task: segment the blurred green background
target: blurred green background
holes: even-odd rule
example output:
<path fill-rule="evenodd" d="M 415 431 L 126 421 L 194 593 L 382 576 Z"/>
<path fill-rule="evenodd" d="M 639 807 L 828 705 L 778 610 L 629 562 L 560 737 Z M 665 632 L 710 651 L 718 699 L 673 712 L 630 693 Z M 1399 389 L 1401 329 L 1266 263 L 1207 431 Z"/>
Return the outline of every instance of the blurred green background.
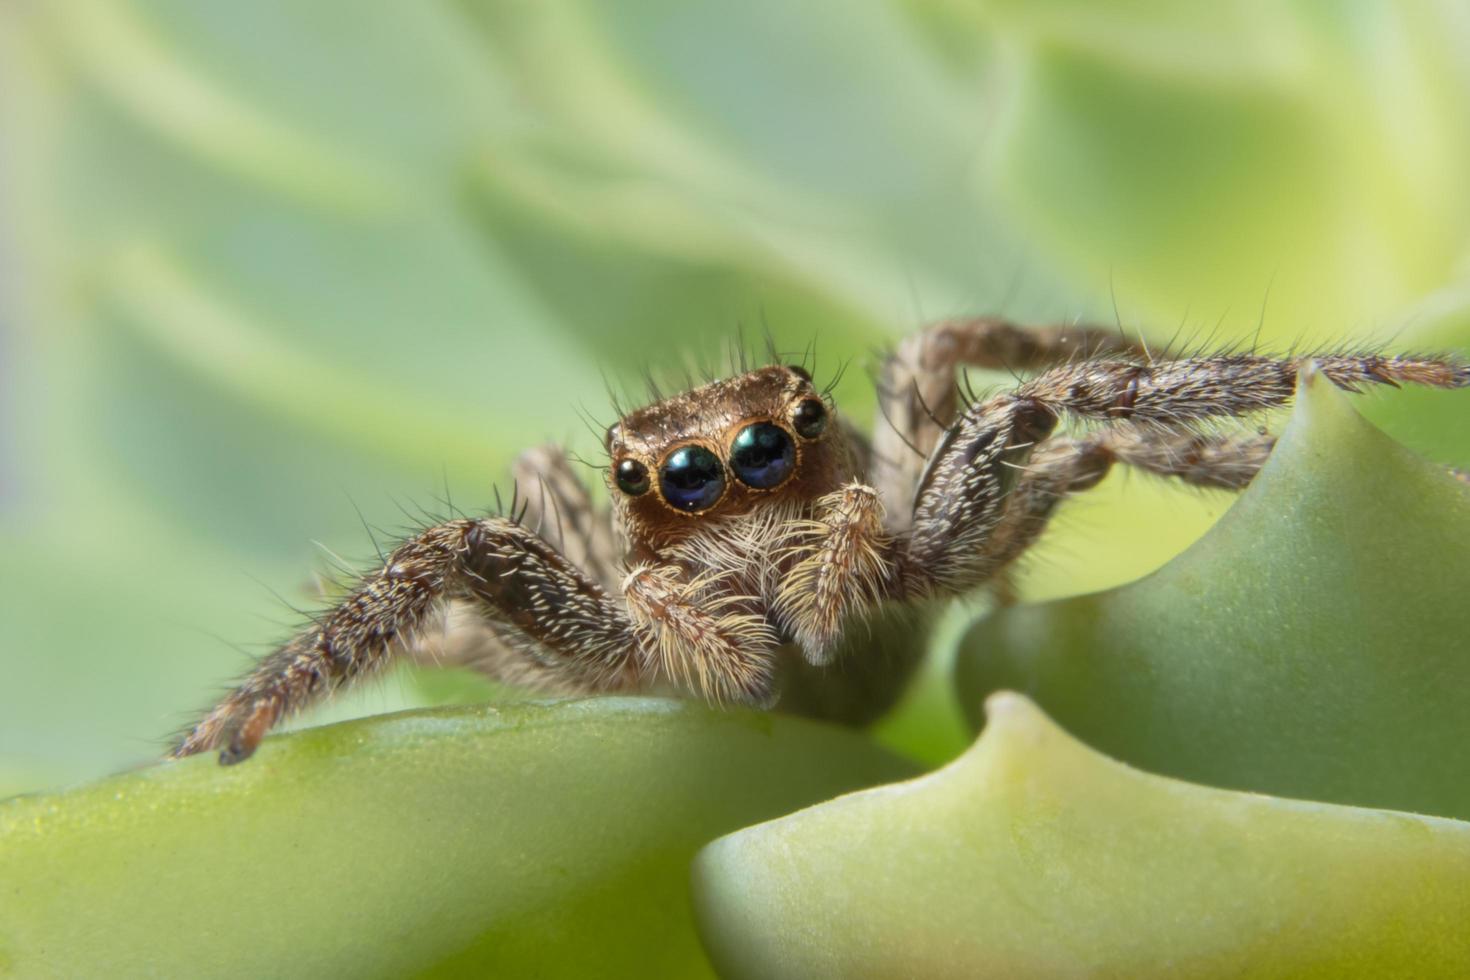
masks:
<path fill-rule="evenodd" d="M 404 3 L 72 0 L 0 5 L 0 796 L 51 787 L 148 761 L 166 736 L 289 628 L 334 553 L 359 561 L 374 550 L 363 521 L 391 533 L 450 492 L 457 506 L 485 505 L 519 447 L 554 439 L 597 458 L 583 415 L 610 421 L 605 382 L 637 391 L 639 372 L 718 357 L 738 331 L 799 351 L 815 340 L 822 374 L 853 362 L 836 393 L 847 412 L 870 416 L 872 352 L 929 319 L 969 312 L 1114 321 L 1158 341 L 1465 346 L 1470 332 L 1470 16 L 1459 3 L 1250 2 L 1180 5 L 1153 0 L 842 3 L 520 0 Z M 1126 581 L 1155 568 L 1204 530 L 1230 501 L 1120 474 L 1070 508 L 1028 567 L 1027 597 L 1064 595 Z M 1444 462 L 1470 463 L 1470 427 L 1452 395 L 1414 392 L 1365 399 L 1367 412 L 1402 441 Z M 335 717 L 484 694 L 482 687 L 403 673 L 328 709 Z"/>

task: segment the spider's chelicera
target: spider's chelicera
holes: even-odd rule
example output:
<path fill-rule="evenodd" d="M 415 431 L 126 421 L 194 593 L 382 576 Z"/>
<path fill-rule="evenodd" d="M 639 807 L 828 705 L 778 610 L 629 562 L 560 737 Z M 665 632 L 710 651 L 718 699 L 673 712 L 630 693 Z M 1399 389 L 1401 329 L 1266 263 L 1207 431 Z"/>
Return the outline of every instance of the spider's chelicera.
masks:
<path fill-rule="evenodd" d="M 588 693 L 678 687 L 717 703 L 774 704 L 794 662 L 808 672 L 832 660 L 843 637 L 879 610 L 1005 584 L 1008 568 L 1039 537 L 1061 500 L 1098 483 L 1116 462 L 1202 486 L 1238 489 L 1250 482 L 1275 444 L 1270 434 L 1218 432 L 1209 421 L 1248 415 L 1288 402 L 1304 360 L 1236 353 L 1161 360 L 1113 331 L 1074 326 L 1022 329 L 996 318 L 944 322 L 908 339 L 887 359 L 880 377 L 881 420 L 870 440 L 851 427 L 802 368 L 775 364 L 713 382 L 625 415 L 607 431 L 609 512 L 596 507 L 560 450 L 544 447 L 523 455 L 515 471 L 528 513 L 448 520 L 402 544 L 339 603 L 259 665 L 176 746 L 176 757 L 217 749 L 224 764 L 245 760 L 280 719 L 406 654 L 471 665 L 510 682 Z M 1311 356 L 1324 378 L 1350 391 L 1372 384 L 1470 385 L 1470 367 L 1445 358 L 1349 352 Z M 956 380 L 960 366 L 1004 368 L 1032 375 L 1012 389 L 975 403 L 962 399 Z M 1081 436 L 1058 430 L 1066 417 L 1095 424 Z"/>

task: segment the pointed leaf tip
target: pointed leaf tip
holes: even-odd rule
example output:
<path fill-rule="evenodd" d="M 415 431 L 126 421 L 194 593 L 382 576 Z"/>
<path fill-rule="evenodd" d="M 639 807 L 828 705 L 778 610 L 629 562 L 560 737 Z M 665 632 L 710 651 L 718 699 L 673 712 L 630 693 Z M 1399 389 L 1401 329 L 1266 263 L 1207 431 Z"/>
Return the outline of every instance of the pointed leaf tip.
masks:
<path fill-rule="evenodd" d="M 700 852 L 693 871 L 699 931 L 722 977 L 1049 977 L 1061 975 L 1335 977 L 1458 976 L 1470 969 L 1470 939 L 1459 926 L 1470 914 L 1470 825 L 1434 818 L 1293 801 L 1200 787 L 1133 770 L 1084 747 L 1019 694 L 996 694 L 987 700 L 987 728 L 970 750 L 946 768 L 904 783 L 859 792 L 723 837 Z"/>
<path fill-rule="evenodd" d="M 1470 818 L 1470 714 L 1470 658 L 1462 639 L 1470 633 L 1470 608 L 1461 593 L 1470 576 L 1470 488 L 1390 439 L 1357 413 L 1348 395 L 1305 369 L 1299 399 L 1272 457 L 1234 506 L 1201 540 L 1151 576 L 1122 588 L 1046 604 L 1003 610 L 976 625 L 962 643 L 955 676 L 963 704 L 974 706 L 995 689 L 1024 690 L 1082 740 L 1132 765 L 1198 782 L 1289 796 Z"/>

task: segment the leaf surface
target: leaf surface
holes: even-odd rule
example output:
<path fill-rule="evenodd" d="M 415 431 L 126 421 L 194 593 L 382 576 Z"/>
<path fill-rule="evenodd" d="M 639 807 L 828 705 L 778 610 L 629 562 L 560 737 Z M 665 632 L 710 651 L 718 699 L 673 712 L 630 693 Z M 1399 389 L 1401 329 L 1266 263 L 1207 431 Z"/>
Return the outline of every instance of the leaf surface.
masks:
<path fill-rule="evenodd" d="M 0 972 L 66 976 L 469 976 L 708 975 L 693 929 L 686 892 L 688 863 L 697 848 L 717 835 L 851 789 L 908 775 L 913 768 L 845 731 L 772 715 L 719 713 L 679 701 L 608 699 L 423 711 L 352 722 L 271 739 L 249 763 L 223 769 L 203 756 L 150 768 L 53 795 L 15 798 L 0 807 Z"/>
<path fill-rule="evenodd" d="M 988 703 L 989 724 L 976 744 L 948 767 L 909 782 L 863 791 L 721 838 L 700 852 L 693 875 L 700 931 L 722 976 L 734 978 L 933 977 L 1455 977 L 1470 971 L 1470 937 L 1462 927 L 1470 912 L 1470 826 L 1458 821 L 1281 799 L 1202 787 L 1140 772 L 1095 753 L 1062 731 L 1022 696 L 998 693 Z"/>
<path fill-rule="evenodd" d="M 965 640 L 956 668 L 962 703 L 977 705 L 986 692 L 1007 689 L 1024 692 L 1088 745 L 1148 770 L 1219 786 L 1464 818 L 1470 817 L 1470 645 L 1470 602 L 1470 486 L 1403 448 L 1358 416 L 1344 395 L 1320 378 L 1309 379 L 1276 451 L 1251 487 L 1208 535 L 1155 574 L 1123 588 L 1000 613 L 976 625 Z M 1456 410 L 1470 420 L 1470 399 Z"/>

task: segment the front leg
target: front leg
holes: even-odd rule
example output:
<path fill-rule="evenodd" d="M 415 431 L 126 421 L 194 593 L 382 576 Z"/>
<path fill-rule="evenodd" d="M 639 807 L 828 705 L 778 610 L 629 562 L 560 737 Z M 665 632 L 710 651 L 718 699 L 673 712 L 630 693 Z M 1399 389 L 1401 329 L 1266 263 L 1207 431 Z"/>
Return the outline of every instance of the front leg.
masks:
<path fill-rule="evenodd" d="M 1059 420 L 1056 412 L 1036 399 L 1006 395 L 973 407 L 946 433 L 920 477 L 911 530 L 903 537 L 897 583 L 907 597 L 963 593 L 987 580 L 1003 563 L 994 550 L 994 537 L 1008 514 L 1009 496 L 1021 480 L 1035 448 L 1053 432 Z"/>
<path fill-rule="evenodd" d="M 1063 413 L 1098 422 L 1130 422 L 1127 437 L 1111 448 L 1094 442 L 1093 451 L 1106 450 L 1093 461 L 1103 464 L 1113 458 L 1197 480 L 1246 479 L 1270 448 L 1269 440 L 1224 447 L 1224 457 L 1203 471 L 1170 463 L 1170 453 L 1152 451 L 1170 445 L 1168 432 L 1188 432 L 1191 425 L 1216 418 L 1248 415 L 1287 403 L 1294 392 L 1297 376 L 1308 364 L 1337 386 L 1354 392 L 1370 384 L 1413 383 L 1447 388 L 1470 386 L 1470 366 L 1436 357 L 1344 353 L 1297 360 L 1233 354 L 1146 363 L 1134 361 L 1083 361 L 1050 370 L 1007 393 L 971 407 L 945 434 L 920 479 L 912 526 L 904 552 L 903 585 L 910 594 L 965 591 L 983 583 L 1018 552 L 998 532 L 1005 520 L 1012 490 L 1020 483 L 1035 446 L 1050 435 Z M 1201 452 L 1218 448 L 1205 439 L 1196 446 Z M 1159 441 L 1151 444 L 1146 437 L 1152 431 Z"/>
<path fill-rule="evenodd" d="M 545 671 L 590 690 L 628 689 L 642 683 L 644 672 L 633 625 L 618 602 L 533 532 L 507 519 L 458 520 L 430 528 L 394 551 L 383 568 L 369 575 L 336 607 L 258 665 L 242 683 L 188 733 L 170 754 L 176 758 L 218 748 L 222 765 L 243 761 L 253 753 L 266 733 L 284 717 L 321 700 L 343 686 L 381 671 L 452 599 L 473 602 L 501 641 Z"/>

